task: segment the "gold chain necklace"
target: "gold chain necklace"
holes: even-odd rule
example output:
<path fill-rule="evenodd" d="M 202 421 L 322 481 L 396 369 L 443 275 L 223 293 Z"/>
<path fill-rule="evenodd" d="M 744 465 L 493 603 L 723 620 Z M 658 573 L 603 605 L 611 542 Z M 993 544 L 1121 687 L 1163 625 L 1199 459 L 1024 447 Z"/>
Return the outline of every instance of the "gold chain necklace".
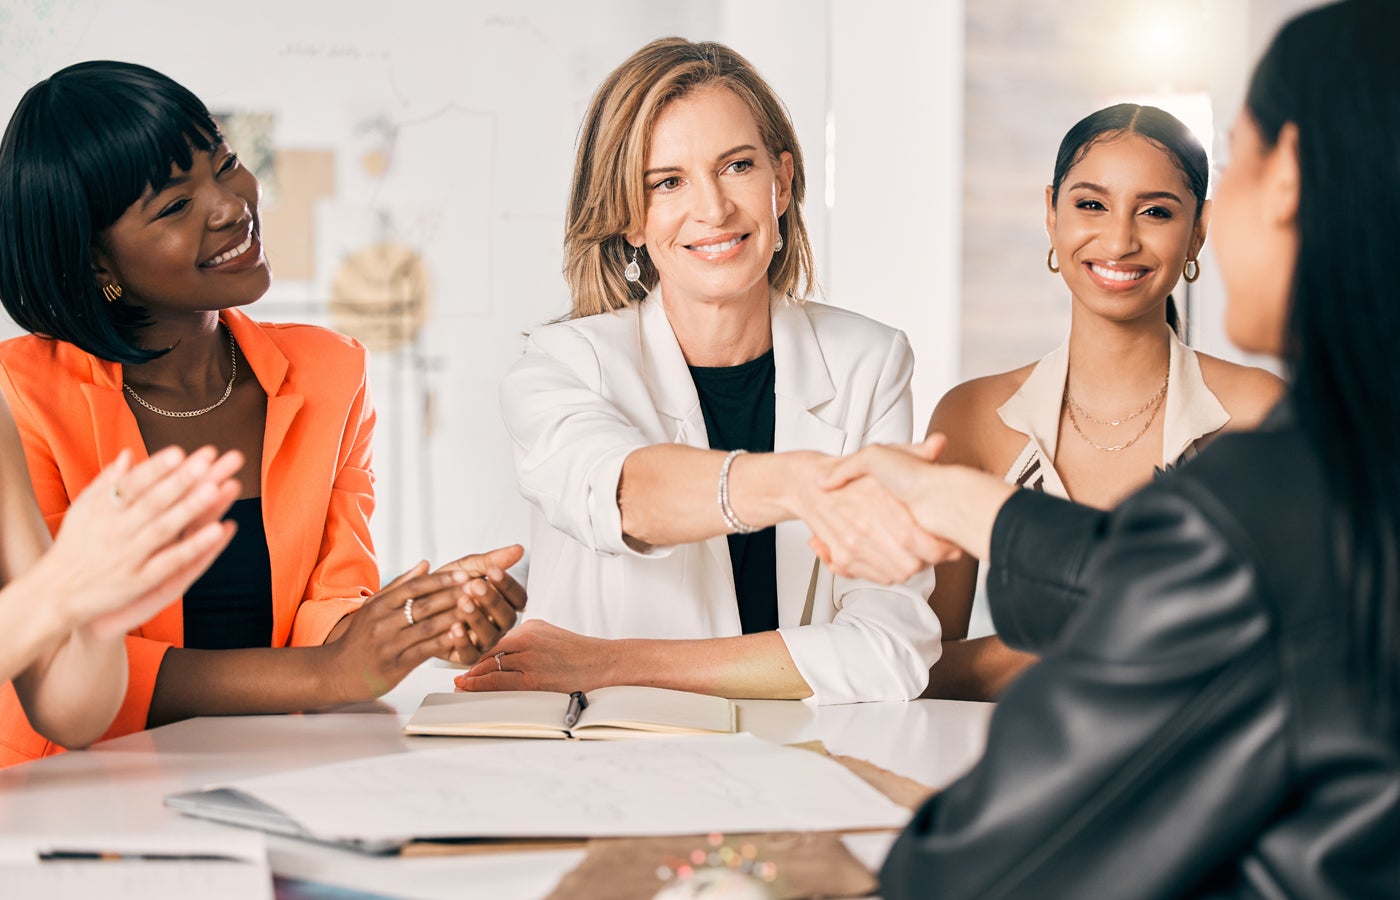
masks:
<path fill-rule="evenodd" d="M 211 405 L 201 409 L 188 411 L 168 411 L 155 406 L 144 399 L 129 385 L 124 383 L 123 386 L 127 393 L 143 407 L 150 411 L 166 417 L 175 418 L 186 418 L 200 416 L 218 408 L 226 402 L 230 396 L 237 375 L 236 354 L 236 344 L 228 328 L 220 323 L 228 337 L 231 363 L 231 375 L 225 390 L 219 400 Z"/>
<path fill-rule="evenodd" d="M 1066 386 L 1066 401 L 1074 411 L 1087 420 L 1099 425 L 1116 427 L 1131 421 L 1155 405 L 1167 390 L 1170 372 L 1168 372 L 1160 389 L 1141 407 L 1135 411 L 1123 417 L 1107 421 L 1101 420 L 1094 417 L 1075 401 Z"/>
<path fill-rule="evenodd" d="M 1141 408 L 1125 418 L 1108 422 L 1103 422 L 1088 415 L 1072 398 L 1066 387 L 1065 404 L 1073 429 L 1080 438 L 1094 449 L 1105 452 L 1118 452 L 1133 446 L 1151 427 L 1160 408 L 1169 383 L 1169 373 L 1159 391 Z M 1131 439 L 1113 446 L 1104 446 L 1097 443 L 1087 436 L 1080 426 L 1076 416 L 1076 410 L 1092 421 L 1102 425 L 1120 425 L 1151 409 L 1151 413 L 1143 426 Z"/>

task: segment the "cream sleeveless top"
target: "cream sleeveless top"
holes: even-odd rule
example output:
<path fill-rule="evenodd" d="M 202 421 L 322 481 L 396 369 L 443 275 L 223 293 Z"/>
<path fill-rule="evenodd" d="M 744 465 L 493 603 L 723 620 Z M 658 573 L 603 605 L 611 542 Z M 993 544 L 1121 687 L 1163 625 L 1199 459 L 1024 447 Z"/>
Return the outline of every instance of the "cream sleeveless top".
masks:
<path fill-rule="evenodd" d="M 1062 345 L 1039 361 L 1019 390 L 996 411 L 1005 425 L 1027 436 L 1027 444 L 1004 475 L 1006 482 L 1068 499 L 1068 493 L 1054 465 L 1068 366 L 1068 339 Z M 1172 334 L 1170 338 L 1169 361 L 1169 383 L 1162 414 L 1164 425 L 1160 472 L 1181 464 L 1196 453 L 1199 439 L 1220 429 L 1229 421 L 1229 414 L 1206 385 L 1195 352 Z M 968 638 L 994 634 L 985 596 L 985 566 L 980 567 Z"/>
<path fill-rule="evenodd" d="M 1007 426 L 1027 436 L 1027 444 L 1004 476 L 1006 482 L 1068 499 L 1068 494 L 1053 464 L 1056 453 L 1061 411 L 1068 371 L 1068 340 L 1039 362 L 1019 390 L 998 409 L 998 415 Z M 1168 385 L 1162 417 L 1164 421 L 1161 472 L 1194 456 L 1198 439 L 1218 430 L 1228 422 L 1229 415 L 1205 383 L 1196 354 L 1173 334 L 1170 339 Z"/>

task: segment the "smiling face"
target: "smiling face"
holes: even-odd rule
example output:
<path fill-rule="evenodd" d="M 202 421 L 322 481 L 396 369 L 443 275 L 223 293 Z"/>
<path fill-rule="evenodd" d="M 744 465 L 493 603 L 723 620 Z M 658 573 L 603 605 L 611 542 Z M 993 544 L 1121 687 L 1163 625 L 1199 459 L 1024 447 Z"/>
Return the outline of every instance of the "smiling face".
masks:
<path fill-rule="evenodd" d="M 1204 243 L 1206 216 L 1197 216 L 1196 199 L 1185 176 L 1166 150 L 1147 138 L 1131 133 L 1119 136 L 1110 135 L 1097 139 L 1063 179 L 1056 202 L 1052 202 L 1052 189 L 1046 188 L 1047 226 L 1062 275 L 1078 304 L 1094 314 L 1116 321 L 1132 321 L 1147 315 L 1161 321 L 1165 299 L 1181 277 L 1186 258 L 1195 258 Z"/>
<path fill-rule="evenodd" d="M 768 302 L 768 271 L 779 235 L 777 217 L 787 210 L 793 173 L 792 155 L 784 151 L 775 162 L 763 145 L 757 125 L 745 104 L 727 88 L 700 88 L 666 105 L 656 120 L 645 165 L 646 217 L 642 230 L 626 236 L 630 245 L 643 245 L 657 271 L 662 292 L 668 303 L 693 303 Z"/>
<path fill-rule="evenodd" d="M 246 305 L 260 298 L 270 286 L 270 269 L 262 251 L 258 207 L 261 191 L 256 178 L 223 143 L 206 152 L 195 150 L 189 172 L 172 167 L 172 180 L 158 191 L 149 189 L 100 235 L 92 256 L 98 284 L 117 283 L 124 289 L 123 301 L 144 307 L 154 319 Z"/>

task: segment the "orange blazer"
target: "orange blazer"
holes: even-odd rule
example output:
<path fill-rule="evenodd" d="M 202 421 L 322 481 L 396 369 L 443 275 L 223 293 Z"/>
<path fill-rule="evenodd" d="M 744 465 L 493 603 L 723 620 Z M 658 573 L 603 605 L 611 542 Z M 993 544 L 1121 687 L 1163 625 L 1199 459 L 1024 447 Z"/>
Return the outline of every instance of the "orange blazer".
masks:
<path fill-rule="evenodd" d="M 371 446 L 375 415 L 368 391 L 365 348 L 353 339 L 310 325 L 256 323 L 237 310 L 221 314 L 268 397 L 261 477 L 262 508 L 271 561 L 274 647 L 321 645 L 335 624 L 379 588 L 379 576 L 368 525 L 374 504 Z M 39 505 L 51 531 L 56 533 L 70 502 L 123 449 L 132 449 L 137 461 L 148 455 L 136 422 L 122 394 L 122 366 L 96 358 L 67 343 L 32 335 L 0 342 L 0 383 L 16 419 Z M 125 701 L 104 739 L 143 730 L 165 650 L 183 645 L 182 602 L 176 601 L 127 637 L 129 679 Z M 63 751 L 31 729 L 10 682 L 0 686 L 0 767 Z"/>

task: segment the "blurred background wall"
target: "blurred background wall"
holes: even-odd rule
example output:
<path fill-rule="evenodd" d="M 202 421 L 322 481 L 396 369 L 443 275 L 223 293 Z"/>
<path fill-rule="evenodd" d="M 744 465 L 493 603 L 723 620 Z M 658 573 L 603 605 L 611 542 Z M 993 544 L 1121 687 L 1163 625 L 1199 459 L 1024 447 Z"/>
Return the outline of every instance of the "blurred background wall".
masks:
<path fill-rule="evenodd" d="M 700 4 L 646 0 L 401 0 L 395 4 L 349 0 L 248 0 L 234 6 L 198 7 L 166 0 L 0 0 L 0 110 L 7 116 L 27 87 L 68 63 L 98 57 L 150 64 L 194 90 L 220 117 L 240 153 L 258 166 L 264 181 L 264 233 L 275 286 L 251 311 L 258 319 L 314 321 L 352 333 L 372 347 L 371 377 L 380 416 L 375 448 L 379 506 L 373 526 L 386 577 L 424 556 L 434 561 L 527 538 L 528 509 L 516 494 L 496 397 L 500 378 L 520 351 L 523 331 L 568 311 L 559 250 L 577 127 L 592 91 L 608 71 L 649 39 L 671 34 L 726 42 L 747 56 L 771 82 L 792 111 L 808 165 L 807 211 L 819 262 L 821 297 L 905 329 L 918 357 L 914 402 L 919 432 L 938 397 L 960 379 L 1022 365 L 1056 346 L 1068 325 L 1068 303 L 1062 283 L 1044 270 L 1043 193 L 1061 134 L 1082 115 L 1119 99 L 1147 99 L 1173 108 L 1219 148 L 1259 47 L 1301 0 L 769 0 Z M 1233 357 L 1220 332 L 1221 292 L 1208 252 L 1190 300 L 1192 340 L 1210 352 Z M 19 333 L 5 318 L 0 338 Z"/>

